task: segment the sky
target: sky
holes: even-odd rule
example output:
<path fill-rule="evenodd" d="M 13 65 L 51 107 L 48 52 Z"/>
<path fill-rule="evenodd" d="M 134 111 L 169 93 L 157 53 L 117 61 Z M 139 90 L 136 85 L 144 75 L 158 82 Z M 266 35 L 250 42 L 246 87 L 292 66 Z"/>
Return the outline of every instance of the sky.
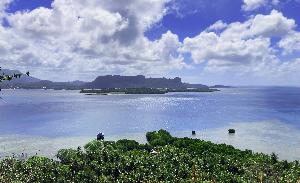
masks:
<path fill-rule="evenodd" d="M 281 85 L 300 86 L 300 22 L 300 0 L 155 0 L 0 0 L 0 67 L 5 68 L 31 72 L 33 76 L 54 81 L 93 80 L 96 76 L 109 74 L 130 75 L 142 74 L 151 77 L 181 77 L 184 82 L 209 84 L 242 85 Z"/>

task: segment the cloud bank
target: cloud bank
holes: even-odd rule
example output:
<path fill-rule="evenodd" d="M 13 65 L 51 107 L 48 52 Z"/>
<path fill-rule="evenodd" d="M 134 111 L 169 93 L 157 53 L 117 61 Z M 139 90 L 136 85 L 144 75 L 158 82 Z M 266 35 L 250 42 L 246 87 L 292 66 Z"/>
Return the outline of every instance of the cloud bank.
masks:
<path fill-rule="evenodd" d="M 55 0 L 50 9 L 41 7 L 33 10 L 13 13 L 9 14 L 5 12 L 9 0 L 0 2 L 0 52 L 1 56 L 0 61 L 2 67 L 30 70 L 40 77 L 47 75 L 47 79 L 61 80 L 76 79 L 89 79 L 101 74 L 127 74 L 166 75 L 170 72 L 195 68 L 200 64 L 202 68 L 199 72 L 199 77 L 208 77 L 214 75 L 222 77 L 226 75 L 233 79 L 237 77 L 244 78 L 251 77 L 255 80 L 263 77 L 265 82 L 272 81 L 280 81 L 287 77 L 295 77 L 300 70 L 300 59 L 296 56 L 300 51 L 300 33 L 296 31 L 297 24 L 294 20 L 286 17 L 280 12 L 274 9 L 267 15 L 260 14 L 249 17 L 246 21 L 227 23 L 220 20 L 211 25 L 194 37 L 187 37 L 180 41 L 177 35 L 168 30 L 157 40 L 150 40 L 143 34 L 155 25 L 159 24 L 168 11 L 169 0 L 124 0 L 120 1 L 110 0 L 105 1 L 91 0 Z M 243 10 L 250 11 L 271 2 L 263 0 L 244 0 Z M 291 83 L 300 84 L 300 80 L 294 79 Z M 270 3 L 278 4 L 278 0 Z"/>
<path fill-rule="evenodd" d="M 283 14 L 275 10 L 268 15 L 263 15 L 259 14 L 244 22 L 235 22 L 228 25 L 219 21 L 215 24 L 205 31 L 194 37 L 184 39 L 183 44 L 180 51 L 186 53 L 191 53 L 191 57 L 196 64 L 205 64 L 204 73 L 211 74 L 232 75 L 228 78 L 240 77 L 244 79 L 248 78 L 255 81 L 255 78 L 263 78 L 263 80 L 273 80 L 278 81 L 286 79 L 288 75 L 290 79 L 288 84 L 298 83 L 295 73 L 300 72 L 299 58 L 290 55 L 289 59 L 283 59 L 283 56 L 300 51 L 299 46 L 299 33 L 295 31 L 296 24 L 294 20 L 284 17 Z M 212 31 L 211 27 L 221 27 L 223 31 Z M 271 41 L 275 38 L 280 40 L 277 42 Z"/>
<path fill-rule="evenodd" d="M 132 0 L 115 1 L 111 0 L 106 1 L 90 0 L 55 0 L 52 5 L 51 9 L 41 7 L 31 11 L 19 12 L 12 14 L 7 14 L 6 17 L 9 27 L 0 26 L 0 53 L 2 53 L 1 64 L 8 67 L 30 67 L 29 69 L 35 70 L 39 69 L 39 72 L 50 72 L 54 70 L 58 73 L 85 73 L 83 72 L 108 73 L 139 74 L 141 73 L 154 74 L 184 67 L 183 58 L 177 54 L 177 50 L 181 45 L 177 36 L 169 31 L 162 35 L 160 40 L 151 41 L 144 36 L 144 32 L 161 20 L 165 13 L 165 0 L 152 0 L 148 1 Z"/>

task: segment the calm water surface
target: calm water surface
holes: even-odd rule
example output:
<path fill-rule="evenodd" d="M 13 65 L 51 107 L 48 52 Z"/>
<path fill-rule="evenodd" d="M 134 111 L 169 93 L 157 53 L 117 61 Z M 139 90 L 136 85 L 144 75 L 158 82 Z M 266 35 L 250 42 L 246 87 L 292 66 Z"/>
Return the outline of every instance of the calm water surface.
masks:
<path fill-rule="evenodd" d="M 268 153 L 276 151 L 280 156 L 286 159 L 300 159 L 300 132 L 300 88 L 284 87 L 253 87 L 251 88 L 239 88 L 223 89 L 219 92 L 209 93 L 172 93 L 164 95 L 123 95 L 91 96 L 83 95 L 76 91 L 30 90 L 7 90 L 1 93 L 0 106 L 0 155 L 8 151 L 17 151 L 8 144 L 16 143 L 25 150 L 29 145 L 38 148 L 44 144 L 60 148 L 71 142 L 79 142 L 73 139 L 91 139 L 99 132 L 104 132 L 108 138 L 119 137 L 130 137 L 136 139 L 148 131 L 163 128 L 178 136 L 189 136 L 191 130 L 197 130 L 198 137 L 220 143 L 228 143 L 238 147 L 251 149 Z M 226 130 L 230 127 L 237 128 L 237 135 L 229 136 Z M 283 146 L 293 152 L 287 153 L 281 150 Z"/>

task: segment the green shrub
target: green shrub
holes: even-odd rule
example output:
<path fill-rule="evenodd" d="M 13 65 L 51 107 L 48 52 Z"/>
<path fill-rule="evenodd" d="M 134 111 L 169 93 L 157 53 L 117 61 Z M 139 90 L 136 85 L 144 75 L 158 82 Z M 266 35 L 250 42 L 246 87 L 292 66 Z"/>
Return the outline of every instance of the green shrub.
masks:
<path fill-rule="evenodd" d="M 146 138 L 149 144 L 153 146 L 162 146 L 170 144 L 172 144 L 174 140 L 174 137 L 171 136 L 170 133 L 165 130 L 164 130 L 160 129 L 162 130 L 151 132 L 147 132 L 146 134 Z"/>
<path fill-rule="evenodd" d="M 130 151 L 136 149 L 142 149 L 142 148 L 139 144 L 139 143 L 133 140 L 132 140 L 122 139 L 124 140 L 120 140 L 116 142 L 116 144 L 117 148 L 123 151 Z"/>

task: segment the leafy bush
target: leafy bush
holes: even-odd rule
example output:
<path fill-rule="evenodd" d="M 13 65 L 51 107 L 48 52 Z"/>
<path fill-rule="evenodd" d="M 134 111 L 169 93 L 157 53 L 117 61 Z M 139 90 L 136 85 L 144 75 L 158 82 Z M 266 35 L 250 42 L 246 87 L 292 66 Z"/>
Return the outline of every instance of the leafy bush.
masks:
<path fill-rule="evenodd" d="M 167 145 L 173 143 L 174 139 L 175 138 L 171 136 L 170 133 L 165 130 L 162 130 L 162 129 L 158 131 L 148 132 L 146 134 L 147 141 L 148 141 L 150 145 L 155 146 L 162 146 Z"/>
<path fill-rule="evenodd" d="M 116 142 L 117 148 L 122 150 L 123 151 L 129 151 L 137 149 L 142 149 L 142 148 L 139 144 L 139 143 L 133 140 L 132 140 L 122 139 L 124 140 L 120 140 Z"/>

